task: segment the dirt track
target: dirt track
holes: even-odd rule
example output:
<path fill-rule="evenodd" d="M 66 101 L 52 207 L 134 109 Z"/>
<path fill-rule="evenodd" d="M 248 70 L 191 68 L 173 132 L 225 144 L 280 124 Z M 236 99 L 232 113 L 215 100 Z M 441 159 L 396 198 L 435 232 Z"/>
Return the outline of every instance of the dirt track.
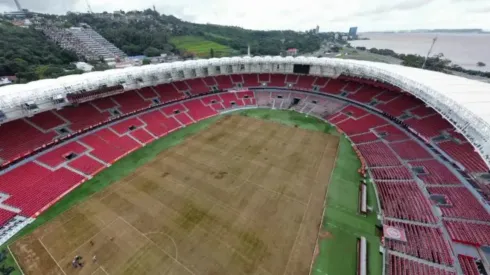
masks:
<path fill-rule="evenodd" d="M 316 241 L 326 191 L 337 152 L 338 137 L 241 116 L 234 115 L 225 117 L 207 129 L 159 155 L 156 159 L 138 169 L 131 175 L 103 190 L 12 245 L 11 248 L 23 270 L 27 274 L 265 274 L 308 274 Z M 85 267 L 74 269 L 70 263 L 76 254 L 84 257 Z M 93 255 L 98 257 L 94 264 L 91 259 Z"/>

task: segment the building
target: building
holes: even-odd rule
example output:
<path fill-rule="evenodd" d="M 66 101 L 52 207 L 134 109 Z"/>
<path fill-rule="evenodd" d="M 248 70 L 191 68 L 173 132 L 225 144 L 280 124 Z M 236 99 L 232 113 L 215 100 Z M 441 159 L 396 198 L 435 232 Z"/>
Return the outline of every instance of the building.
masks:
<path fill-rule="evenodd" d="M 294 48 L 291 48 L 286 51 L 287 56 L 296 56 L 298 53 L 298 49 Z"/>
<path fill-rule="evenodd" d="M 357 38 L 357 33 L 358 27 L 350 27 L 348 35 L 350 37 L 348 38 L 355 39 Z"/>
<path fill-rule="evenodd" d="M 315 31 L 316 34 L 319 34 L 319 25 L 317 25 Z"/>
<path fill-rule="evenodd" d="M 17 79 L 16 76 L 2 76 L 4 77 L 0 77 L 0 86 L 8 85 L 14 83 L 16 80 Z"/>
<path fill-rule="evenodd" d="M 85 62 L 76 62 L 75 64 L 76 68 L 85 72 L 89 72 L 92 71 L 92 70 L 94 66 L 91 65 Z"/>

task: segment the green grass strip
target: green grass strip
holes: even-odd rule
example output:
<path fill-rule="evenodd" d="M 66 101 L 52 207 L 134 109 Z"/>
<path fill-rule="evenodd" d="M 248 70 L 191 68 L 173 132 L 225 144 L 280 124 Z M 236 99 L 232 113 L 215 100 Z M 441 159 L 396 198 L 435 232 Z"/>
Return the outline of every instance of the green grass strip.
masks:
<path fill-rule="evenodd" d="M 377 204 L 373 185 L 368 183 L 368 203 L 374 210 L 366 217 L 358 215 L 358 190 L 361 177 L 357 171 L 361 164 L 347 138 L 341 137 L 340 144 L 337 160 L 327 194 L 327 204 L 324 218 L 323 219 L 323 229 L 329 232 L 330 236 L 321 240 L 319 244 L 320 252 L 314 264 L 312 272 L 313 275 L 342 274 L 356 274 L 357 268 L 357 238 L 361 236 L 365 236 L 368 244 L 368 274 L 382 274 L 382 256 L 379 252 L 380 240 L 375 231 L 375 226 L 377 222 Z"/>

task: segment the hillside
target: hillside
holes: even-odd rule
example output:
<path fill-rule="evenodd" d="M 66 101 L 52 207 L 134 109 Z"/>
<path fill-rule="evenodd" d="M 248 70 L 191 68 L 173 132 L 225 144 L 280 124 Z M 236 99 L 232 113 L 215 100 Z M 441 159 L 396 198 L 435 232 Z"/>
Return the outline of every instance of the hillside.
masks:
<path fill-rule="evenodd" d="M 60 76 L 73 73 L 79 73 L 69 63 L 78 60 L 74 53 L 63 50 L 53 43 L 49 41 L 39 32 L 33 29 L 21 28 L 10 24 L 6 22 L 0 22 L 0 76 L 7 76 L 16 75 L 19 82 L 26 82 L 39 79 L 59 77 Z"/>
<path fill-rule="evenodd" d="M 193 53 L 204 42 L 208 43 L 212 42 L 216 43 L 202 50 L 197 50 L 199 54 L 205 49 L 209 52 L 210 47 L 218 47 L 215 52 L 229 48 L 229 53 L 221 55 L 232 55 L 245 54 L 247 50 L 247 44 L 251 46 L 252 55 L 277 55 L 288 48 L 297 48 L 302 53 L 314 51 L 319 49 L 321 40 L 318 36 L 308 33 L 302 33 L 291 31 L 259 31 L 249 30 L 237 27 L 208 24 L 197 24 L 183 21 L 173 16 L 167 16 L 151 10 L 146 10 L 142 12 L 138 11 L 126 13 L 122 12 L 115 14 L 104 13 L 100 14 L 69 14 L 63 17 L 70 25 L 77 25 L 81 23 L 87 23 L 107 39 L 129 55 L 156 54 L 173 52 L 185 56 L 195 55 L 205 57 L 208 55 L 198 54 Z M 192 36 L 194 41 L 183 42 L 186 46 L 182 46 L 180 36 Z"/>

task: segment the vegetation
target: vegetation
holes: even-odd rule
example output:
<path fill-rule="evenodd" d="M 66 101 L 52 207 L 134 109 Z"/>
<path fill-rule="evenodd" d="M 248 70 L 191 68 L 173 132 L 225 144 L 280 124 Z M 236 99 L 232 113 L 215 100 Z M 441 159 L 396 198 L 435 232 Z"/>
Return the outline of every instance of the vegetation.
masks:
<path fill-rule="evenodd" d="M 48 78 L 53 78 L 69 74 L 82 73 L 82 72 L 69 63 L 79 60 L 75 53 L 60 49 L 57 45 L 47 40 L 42 33 L 30 28 L 21 28 L 6 22 L 0 22 L 0 76 L 10 76 L 15 75 L 18 82 L 22 83 L 34 80 Z"/>
<path fill-rule="evenodd" d="M 243 55 L 247 52 L 247 45 L 251 46 L 252 55 L 277 55 L 289 48 L 296 48 L 301 52 L 311 52 L 319 49 L 322 38 L 310 32 L 303 33 L 292 31 L 259 31 L 249 30 L 237 27 L 208 24 L 196 24 L 184 21 L 172 16 L 164 15 L 149 9 L 144 11 L 121 12 L 113 15 L 108 13 L 98 14 L 77 14 L 71 13 L 66 16 L 67 22 L 71 25 L 77 25 L 81 23 L 87 23 L 107 39 L 129 55 L 140 55 L 150 48 L 157 49 L 159 53 L 172 53 L 183 54 L 189 49 L 181 46 L 179 37 L 192 37 L 197 40 L 218 43 L 219 47 L 213 48 L 217 56 L 221 46 L 230 48 Z M 210 51 L 208 47 L 204 56 L 208 56 Z"/>
<path fill-rule="evenodd" d="M 206 40 L 205 38 L 197 36 L 178 36 L 172 38 L 170 40 L 180 52 L 189 55 L 200 57 L 215 57 L 230 56 L 231 50 L 228 46 L 222 45 L 212 41 Z"/>

